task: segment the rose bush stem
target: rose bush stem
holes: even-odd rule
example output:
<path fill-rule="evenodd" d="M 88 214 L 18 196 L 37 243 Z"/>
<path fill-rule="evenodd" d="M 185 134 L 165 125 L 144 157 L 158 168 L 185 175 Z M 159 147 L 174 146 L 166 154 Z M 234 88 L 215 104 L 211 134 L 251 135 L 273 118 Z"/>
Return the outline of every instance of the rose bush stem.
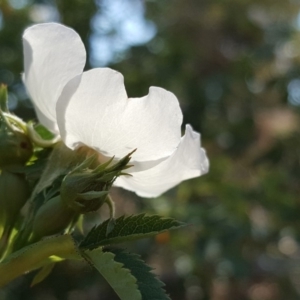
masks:
<path fill-rule="evenodd" d="M 75 246 L 74 241 L 70 235 L 62 235 L 60 236 L 52 237 L 26 247 L 12 254 L 3 261 L 0 265 L 0 287 L 4 286 L 19 276 L 27 272 L 31 271 L 40 267 L 46 259 L 54 255 L 64 258 L 81 259 L 81 257 L 78 253 Z"/>

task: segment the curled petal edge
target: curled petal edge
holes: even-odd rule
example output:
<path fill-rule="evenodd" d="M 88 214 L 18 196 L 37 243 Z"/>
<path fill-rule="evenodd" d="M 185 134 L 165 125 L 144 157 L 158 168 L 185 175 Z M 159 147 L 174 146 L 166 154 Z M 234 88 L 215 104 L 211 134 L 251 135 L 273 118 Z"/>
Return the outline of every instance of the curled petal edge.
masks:
<path fill-rule="evenodd" d="M 209 161 L 204 150 L 200 145 L 200 134 L 194 131 L 190 125 L 186 125 L 186 131 L 177 148 L 171 155 L 149 169 L 140 170 L 143 168 L 139 167 L 140 171 L 130 173 L 133 176 L 127 176 L 120 177 L 116 180 L 115 185 L 134 192 L 138 195 L 144 197 L 157 197 L 176 185 L 185 180 L 198 177 L 207 173 L 209 169 Z M 128 174 L 131 171 L 128 168 Z"/>

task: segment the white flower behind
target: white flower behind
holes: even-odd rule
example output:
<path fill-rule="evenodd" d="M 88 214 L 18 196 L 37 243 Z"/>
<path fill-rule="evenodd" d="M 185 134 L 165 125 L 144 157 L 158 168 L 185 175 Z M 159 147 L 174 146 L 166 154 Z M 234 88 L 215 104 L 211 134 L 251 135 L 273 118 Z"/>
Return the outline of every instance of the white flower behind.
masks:
<path fill-rule="evenodd" d="M 151 87 L 147 96 L 140 98 L 128 98 L 124 85 L 123 75 L 108 68 L 97 68 L 83 73 L 86 56 L 83 44 L 77 33 L 71 29 L 62 25 L 54 23 L 34 25 L 27 29 L 23 35 L 24 55 L 24 74 L 23 79 L 29 94 L 33 102 L 40 122 L 54 133 L 59 134 L 67 146 L 73 150 L 85 145 L 108 157 L 121 158 L 137 147 L 131 161 L 134 166 L 127 171 L 133 176 L 122 176 L 116 180 L 115 185 L 135 192 L 139 195 L 146 197 L 156 197 L 184 180 L 207 173 L 209 165 L 204 149 L 200 147 L 200 135 L 192 130 L 191 126 L 187 124 L 185 136 L 181 137 L 182 113 L 177 99 L 174 94 L 158 87 Z"/>

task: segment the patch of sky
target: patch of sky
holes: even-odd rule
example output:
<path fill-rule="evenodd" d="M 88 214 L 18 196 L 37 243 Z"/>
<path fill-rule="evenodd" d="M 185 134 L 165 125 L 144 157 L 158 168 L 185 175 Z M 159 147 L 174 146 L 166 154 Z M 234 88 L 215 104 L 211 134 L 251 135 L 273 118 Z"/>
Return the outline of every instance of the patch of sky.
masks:
<path fill-rule="evenodd" d="M 22 9 L 31 4 L 32 4 L 32 0 L 8 0 L 9 5 L 14 9 Z"/>
<path fill-rule="evenodd" d="M 300 106 L 300 79 L 294 79 L 290 81 L 287 87 L 288 95 L 288 101 L 291 105 L 296 106 Z"/>
<path fill-rule="evenodd" d="M 130 47 L 144 44 L 151 40 L 156 35 L 156 27 L 154 23 L 145 19 L 145 7 L 142 0 L 117 0 L 113 1 L 109 0 L 102 0 L 97 2 L 99 9 L 99 11 L 92 20 L 92 34 L 90 38 L 91 48 L 91 64 L 94 66 L 104 66 L 116 61 L 121 60 L 126 56 L 126 52 Z"/>
<path fill-rule="evenodd" d="M 294 26 L 295 26 L 297 30 L 300 30 L 300 12 L 299 12 L 294 22 Z"/>
<path fill-rule="evenodd" d="M 8 95 L 8 106 L 9 110 L 13 110 L 17 108 L 18 104 L 18 100 L 15 94 L 11 92 L 9 92 Z"/>
<path fill-rule="evenodd" d="M 40 4 L 35 4 L 31 6 L 29 14 L 30 19 L 34 22 L 36 23 L 53 22 L 59 22 L 60 18 L 59 13 L 56 7 L 50 3 L 38 3 Z"/>
<path fill-rule="evenodd" d="M 298 14 L 295 15 L 297 16 L 292 19 L 292 24 L 296 30 L 300 31 L 300 10 L 298 10 Z M 292 4 L 295 4 L 295 6 L 299 6 L 300 2 L 300 0 L 289 0 L 294 3 Z"/>

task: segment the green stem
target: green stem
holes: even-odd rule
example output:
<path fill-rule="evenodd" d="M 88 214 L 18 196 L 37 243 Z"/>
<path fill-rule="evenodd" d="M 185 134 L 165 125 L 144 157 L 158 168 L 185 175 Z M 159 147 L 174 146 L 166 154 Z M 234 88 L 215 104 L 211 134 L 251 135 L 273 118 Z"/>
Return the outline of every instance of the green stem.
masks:
<path fill-rule="evenodd" d="M 25 273 L 33 270 L 37 268 L 46 260 L 53 255 L 65 258 L 80 259 L 82 258 L 78 253 L 73 238 L 69 235 L 64 235 L 46 239 L 22 249 L 14 253 L 5 259 L 0 265 L 0 287 L 4 286 L 19 276 Z"/>
<path fill-rule="evenodd" d="M 115 206 L 114 202 L 110 196 L 111 195 L 108 195 L 105 201 L 109 208 L 110 212 L 110 217 L 112 220 L 115 216 Z"/>

